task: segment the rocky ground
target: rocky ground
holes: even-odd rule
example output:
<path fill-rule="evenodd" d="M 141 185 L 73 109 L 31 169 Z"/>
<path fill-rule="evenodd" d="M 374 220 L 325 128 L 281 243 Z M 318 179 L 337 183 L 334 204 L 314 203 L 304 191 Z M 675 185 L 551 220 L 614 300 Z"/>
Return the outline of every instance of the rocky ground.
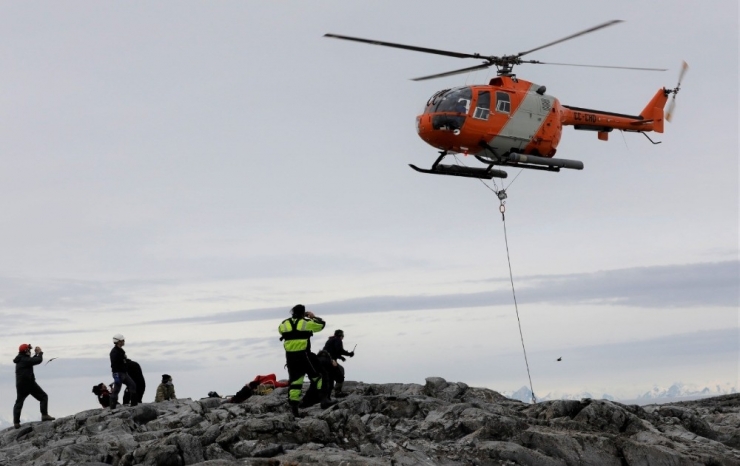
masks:
<path fill-rule="evenodd" d="M 188 399 L 116 409 L 93 409 L 51 422 L 26 424 L 0 432 L 0 464 L 5 465 L 234 465 L 528 465 L 740 465 L 740 394 L 689 402 L 639 407 L 601 400 L 549 401 L 531 405 L 505 398 L 495 391 L 469 387 L 462 383 L 449 383 L 440 378 L 428 378 L 425 385 L 345 383 L 350 395 L 326 411 L 317 406 L 307 409 L 303 418 L 293 418 L 287 406 L 287 388 L 251 398 L 242 404 L 224 404 L 216 398 L 193 401 Z"/>

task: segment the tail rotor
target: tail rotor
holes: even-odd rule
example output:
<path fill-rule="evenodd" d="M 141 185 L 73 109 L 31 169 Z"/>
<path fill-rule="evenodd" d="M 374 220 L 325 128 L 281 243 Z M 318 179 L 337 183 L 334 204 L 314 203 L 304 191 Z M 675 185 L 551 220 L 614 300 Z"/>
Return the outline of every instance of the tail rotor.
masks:
<path fill-rule="evenodd" d="M 676 100 L 676 96 L 680 89 L 681 83 L 684 76 L 689 67 L 687 63 L 683 61 L 681 70 L 680 71 L 677 86 L 673 89 L 666 92 L 674 95 L 671 100 L 665 115 L 665 119 L 670 123 L 675 109 Z"/>

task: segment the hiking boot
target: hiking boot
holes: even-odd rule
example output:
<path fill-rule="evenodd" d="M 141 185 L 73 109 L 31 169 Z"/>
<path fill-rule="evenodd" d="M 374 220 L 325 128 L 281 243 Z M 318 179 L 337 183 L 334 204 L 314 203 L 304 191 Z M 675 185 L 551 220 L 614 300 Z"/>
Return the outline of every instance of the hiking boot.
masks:
<path fill-rule="evenodd" d="M 339 391 L 341 392 L 335 392 L 334 395 L 335 398 L 340 398 L 347 397 L 348 395 L 347 393 L 343 392 Z"/>
<path fill-rule="evenodd" d="M 314 398 L 313 400 L 307 400 L 304 398 L 300 403 L 298 406 L 301 408 L 308 408 L 318 403 L 319 401 Z"/>
<path fill-rule="evenodd" d="M 118 404 L 117 402 L 111 401 L 110 404 L 109 408 L 112 410 L 116 408 Z"/>
<path fill-rule="evenodd" d="M 327 399 L 322 400 L 320 405 L 322 409 L 326 409 L 338 403 L 337 402 L 336 400 L 332 400 L 328 398 L 325 398 Z"/>
<path fill-rule="evenodd" d="M 55 418 L 47 414 L 43 414 L 41 417 L 41 421 L 51 421 L 55 420 Z"/>
<path fill-rule="evenodd" d="M 134 407 L 138 405 L 140 403 L 132 401 L 130 405 L 132 407 Z"/>
<path fill-rule="evenodd" d="M 21 424 L 16 422 L 15 424 L 14 422 L 14 427 L 15 429 L 19 429 L 21 428 Z"/>
<path fill-rule="evenodd" d="M 296 417 L 300 417 L 300 413 L 299 411 L 298 404 L 296 403 L 290 403 L 290 405 L 291 411 L 295 418 Z"/>

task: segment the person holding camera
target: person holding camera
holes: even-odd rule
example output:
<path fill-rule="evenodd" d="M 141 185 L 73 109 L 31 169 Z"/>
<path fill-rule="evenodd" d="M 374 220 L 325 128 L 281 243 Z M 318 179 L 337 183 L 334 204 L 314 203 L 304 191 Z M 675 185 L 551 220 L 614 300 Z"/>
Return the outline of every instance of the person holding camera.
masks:
<path fill-rule="evenodd" d="M 20 429 L 20 416 L 25 399 L 30 395 L 40 402 L 41 421 L 51 421 L 55 419 L 48 414 L 48 396 L 40 386 L 36 383 L 33 366 L 40 364 L 43 360 L 43 350 L 37 345 L 34 350 L 35 355 L 31 357 L 31 344 L 20 344 L 18 355 L 14 358 L 15 368 L 17 398 L 13 409 L 14 425 L 16 429 Z"/>

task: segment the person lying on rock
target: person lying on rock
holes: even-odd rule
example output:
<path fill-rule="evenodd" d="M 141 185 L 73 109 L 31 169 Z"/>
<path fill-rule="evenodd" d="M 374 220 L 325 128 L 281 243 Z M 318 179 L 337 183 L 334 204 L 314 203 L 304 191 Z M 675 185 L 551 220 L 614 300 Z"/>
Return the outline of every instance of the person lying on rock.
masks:
<path fill-rule="evenodd" d="M 97 397 L 99 402 L 103 408 L 109 407 L 110 403 L 110 392 L 107 386 L 103 383 L 99 383 L 98 385 L 93 386 L 92 391 Z"/>
<path fill-rule="evenodd" d="M 321 373 L 314 355 L 310 350 L 310 339 L 313 333 L 322 331 L 326 325 L 323 320 L 311 312 L 307 312 L 304 305 L 298 304 L 291 309 L 291 318 L 285 319 L 278 327 L 286 354 L 286 363 L 289 375 L 289 405 L 294 416 L 299 416 L 299 407 L 304 377 L 307 373 L 311 382 L 311 387 L 321 392 L 322 388 L 322 380 Z M 327 408 L 336 403 L 324 395 L 321 400 L 321 408 Z"/>
<path fill-rule="evenodd" d="M 35 355 L 31 356 L 31 344 L 21 344 L 19 347 L 19 353 L 13 360 L 15 367 L 17 398 L 13 409 L 14 425 L 16 429 L 20 429 L 20 416 L 25 399 L 30 395 L 40 402 L 41 421 L 51 421 L 55 419 L 48 414 L 48 396 L 40 386 L 36 383 L 33 366 L 40 364 L 43 360 L 43 350 L 37 345 L 34 350 Z"/>
<path fill-rule="evenodd" d="M 245 385 L 234 395 L 226 398 L 223 402 L 226 403 L 240 403 L 247 400 L 249 398 L 254 394 L 254 390 L 258 387 L 258 383 L 252 381 Z"/>
<path fill-rule="evenodd" d="M 162 382 L 159 384 L 155 398 L 155 402 L 159 402 L 176 399 L 175 390 L 172 380 L 171 376 L 167 374 L 162 374 Z"/>
<path fill-rule="evenodd" d="M 226 397 L 225 403 L 240 403 L 251 397 L 253 395 L 266 395 L 273 391 L 275 388 L 288 387 L 289 385 L 288 381 L 283 380 L 278 381 L 275 374 L 269 374 L 265 375 L 258 375 L 251 381 L 243 386 L 241 390 L 231 397 Z"/>

